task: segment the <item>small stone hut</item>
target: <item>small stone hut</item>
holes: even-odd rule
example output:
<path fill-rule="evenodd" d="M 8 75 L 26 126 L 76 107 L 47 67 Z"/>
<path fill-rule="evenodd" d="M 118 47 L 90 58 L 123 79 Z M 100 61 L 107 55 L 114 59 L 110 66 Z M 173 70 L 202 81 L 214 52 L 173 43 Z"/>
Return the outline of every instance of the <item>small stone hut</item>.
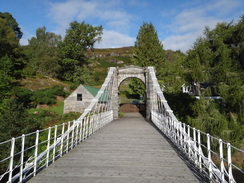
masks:
<path fill-rule="evenodd" d="M 83 113 L 86 108 L 88 107 L 92 100 L 93 99 L 94 99 L 99 90 L 100 89 L 84 85 L 80 85 L 76 90 L 74 90 L 72 94 L 67 97 L 64 101 L 64 113 L 74 112 L 78 112 Z"/>

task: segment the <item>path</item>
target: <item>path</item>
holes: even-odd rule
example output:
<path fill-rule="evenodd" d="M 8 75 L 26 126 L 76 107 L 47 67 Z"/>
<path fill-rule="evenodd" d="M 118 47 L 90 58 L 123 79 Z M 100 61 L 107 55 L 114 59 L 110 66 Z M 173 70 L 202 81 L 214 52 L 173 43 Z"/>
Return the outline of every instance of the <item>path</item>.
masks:
<path fill-rule="evenodd" d="M 42 171 L 29 181 L 27 183 L 102 183 L 163 183 L 179 183 L 204 182 L 199 180 L 193 171 L 189 169 L 187 165 L 190 162 L 183 161 L 180 155 L 160 132 L 158 132 L 152 124 L 148 122 L 138 113 L 129 113 L 124 117 L 112 122 L 97 132 L 47 168 Z"/>

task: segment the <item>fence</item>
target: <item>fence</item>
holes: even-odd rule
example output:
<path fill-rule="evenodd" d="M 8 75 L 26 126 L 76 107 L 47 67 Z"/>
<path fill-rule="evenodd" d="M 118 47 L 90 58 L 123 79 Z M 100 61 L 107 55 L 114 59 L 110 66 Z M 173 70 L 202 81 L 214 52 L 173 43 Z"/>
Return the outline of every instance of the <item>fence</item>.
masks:
<path fill-rule="evenodd" d="M 76 120 L 51 127 L 31 133 L 20 136 L 4 142 L 0 143 L 1 154 L 0 161 L 1 172 L 3 172 L 0 176 L 0 181 L 11 182 L 21 182 L 27 180 L 44 168 L 47 167 L 57 159 L 62 156 L 80 143 L 102 127 L 113 120 L 112 101 L 111 99 L 112 91 L 114 68 L 110 68 L 107 78 L 95 98 L 81 116 Z"/>
<path fill-rule="evenodd" d="M 234 183 L 236 182 L 233 175 L 232 171 L 235 170 L 239 172 L 244 176 L 244 171 L 239 167 L 232 163 L 232 153 L 240 153 L 244 158 L 244 151 L 235 147 L 230 144 L 208 134 L 196 129 L 177 120 L 171 109 L 168 104 L 160 88 L 155 75 L 153 68 L 149 68 L 150 76 L 153 82 L 153 89 L 155 94 L 152 100 L 152 105 L 151 118 L 153 123 L 177 146 L 187 154 L 190 159 L 194 161 L 195 165 L 199 168 L 199 170 L 204 172 L 208 175 L 209 179 L 215 182 L 225 182 Z"/>

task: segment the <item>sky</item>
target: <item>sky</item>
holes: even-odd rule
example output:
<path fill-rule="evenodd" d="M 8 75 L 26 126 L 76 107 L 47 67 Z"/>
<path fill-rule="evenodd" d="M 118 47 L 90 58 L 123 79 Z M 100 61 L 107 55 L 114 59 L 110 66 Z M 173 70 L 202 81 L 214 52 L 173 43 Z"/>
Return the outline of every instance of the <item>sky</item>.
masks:
<path fill-rule="evenodd" d="M 141 25 L 145 22 L 152 23 L 157 31 L 159 39 L 163 44 L 164 49 L 179 50 L 185 52 L 192 47 L 197 38 L 203 35 L 206 25 L 212 29 L 220 22 L 238 22 L 244 13 L 244 0 L 0 0 L 0 12 L 9 12 L 16 20 L 23 33 L 23 37 L 20 41 L 20 45 L 28 45 L 28 39 L 35 37 L 36 29 L 45 26 L 47 32 L 53 32 L 64 37 L 66 31 L 72 21 L 76 21 L 80 22 L 85 21 L 85 23 L 95 26 L 103 25 L 103 30 L 102 41 L 94 46 L 97 48 L 114 48 L 130 46 L 134 46 L 135 40 Z"/>

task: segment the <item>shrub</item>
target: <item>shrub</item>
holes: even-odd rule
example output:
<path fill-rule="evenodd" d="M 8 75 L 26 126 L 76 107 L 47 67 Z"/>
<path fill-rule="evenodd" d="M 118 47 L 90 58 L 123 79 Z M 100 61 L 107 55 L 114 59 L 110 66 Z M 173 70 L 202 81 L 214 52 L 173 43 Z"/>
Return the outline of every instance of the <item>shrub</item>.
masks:
<path fill-rule="evenodd" d="M 56 85 L 51 88 L 48 88 L 40 90 L 34 92 L 34 94 L 31 99 L 36 105 L 39 104 L 45 104 L 49 105 L 56 104 L 56 96 L 61 96 L 65 97 L 69 94 L 66 92 L 65 93 L 63 86 Z"/>
<path fill-rule="evenodd" d="M 54 85 L 51 89 L 55 91 L 53 91 L 56 96 L 58 96 L 67 97 L 69 93 L 65 91 L 63 86 L 57 85 Z"/>

